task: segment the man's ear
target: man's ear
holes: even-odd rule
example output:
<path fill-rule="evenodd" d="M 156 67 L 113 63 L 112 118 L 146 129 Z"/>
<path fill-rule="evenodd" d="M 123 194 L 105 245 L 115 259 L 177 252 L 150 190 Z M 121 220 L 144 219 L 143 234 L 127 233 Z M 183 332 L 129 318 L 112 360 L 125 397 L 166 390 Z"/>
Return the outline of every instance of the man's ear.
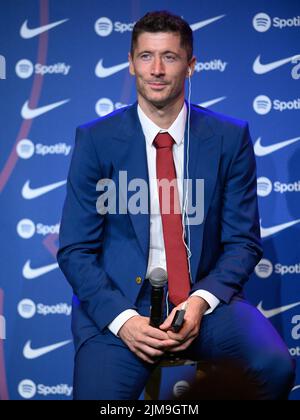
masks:
<path fill-rule="evenodd" d="M 129 67 L 129 71 L 132 76 L 136 75 L 135 74 L 135 73 L 132 57 L 130 51 L 128 54 Z"/>
<path fill-rule="evenodd" d="M 194 72 L 196 63 L 196 58 L 194 55 L 191 60 L 190 60 L 188 64 L 189 64 L 189 66 L 187 72 L 187 76 L 186 76 L 187 78 L 192 76 Z"/>

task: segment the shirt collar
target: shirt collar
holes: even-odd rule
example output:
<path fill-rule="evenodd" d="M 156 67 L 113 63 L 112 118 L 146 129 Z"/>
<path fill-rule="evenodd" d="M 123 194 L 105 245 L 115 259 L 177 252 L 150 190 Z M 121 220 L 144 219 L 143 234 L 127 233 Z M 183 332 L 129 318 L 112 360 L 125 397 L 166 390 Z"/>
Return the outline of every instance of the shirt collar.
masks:
<path fill-rule="evenodd" d="M 187 113 L 186 105 L 184 101 L 183 106 L 176 119 L 168 129 L 163 129 L 156 125 L 144 112 L 138 104 L 137 111 L 138 115 L 147 144 L 151 146 L 156 136 L 160 132 L 168 132 L 173 138 L 177 145 L 180 145 L 184 140 L 184 135 Z"/>

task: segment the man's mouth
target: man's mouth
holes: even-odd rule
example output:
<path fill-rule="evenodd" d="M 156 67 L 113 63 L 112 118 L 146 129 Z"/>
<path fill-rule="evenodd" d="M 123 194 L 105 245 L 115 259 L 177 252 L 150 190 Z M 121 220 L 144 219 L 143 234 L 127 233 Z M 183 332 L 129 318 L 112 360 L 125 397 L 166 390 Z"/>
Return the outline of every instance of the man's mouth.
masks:
<path fill-rule="evenodd" d="M 154 81 L 153 82 L 151 81 L 147 83 L 153 88 L 162 88 L 167 85 L 167 83 Z"/>

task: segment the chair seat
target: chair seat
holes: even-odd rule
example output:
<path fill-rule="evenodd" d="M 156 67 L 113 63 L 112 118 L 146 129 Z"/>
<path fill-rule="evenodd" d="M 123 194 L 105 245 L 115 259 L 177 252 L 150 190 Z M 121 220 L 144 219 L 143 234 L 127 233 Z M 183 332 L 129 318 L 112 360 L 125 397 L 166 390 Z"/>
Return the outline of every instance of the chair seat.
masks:
<path fill-rule="evenodd" d="M 157 366 L 164 367 L 182 366 L 185 365 L 193 365 L 197 364 L 197 361 L 191 360 L 175 353 L 171 353 L 167 352 L 168 353 L 165 353 L 163 358 L 162 358 Z"/>
<path fill-rule="evenodd" d="M 206 376 L 207 362 L 201 361 L 197 361 L 186 358 L 181 355 L 176 354 L 172 353 L 165 353 L 164 356 L 158 363 L 155 367 L 148 380 L 145 388 L 145 392 L 144 396 L 145 400 L 159 400 L 161 384 L 162 374 L 162 368 L 175 368 L 179 366 L 195 366 L 196 370 L 195 379 L 200 379 Z"/>

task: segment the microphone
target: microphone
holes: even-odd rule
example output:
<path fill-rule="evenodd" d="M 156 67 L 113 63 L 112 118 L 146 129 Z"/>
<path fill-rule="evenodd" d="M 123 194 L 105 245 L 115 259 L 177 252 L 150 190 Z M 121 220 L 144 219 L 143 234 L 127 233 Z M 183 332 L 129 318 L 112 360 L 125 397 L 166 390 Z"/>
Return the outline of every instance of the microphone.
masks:
<path fill-rule="evenodd" d="M 151 306 L 150 321 L 150 325 L 157 329 L 162 322 L 163 313 L 164 295 L 164 287 L 167 282 L 167 273 L 164 269 L 157 267 L 159 268 L 154 268 L 151 272 L 149 276 L 149 280 L 152 287 L 151 290 Z"/>

